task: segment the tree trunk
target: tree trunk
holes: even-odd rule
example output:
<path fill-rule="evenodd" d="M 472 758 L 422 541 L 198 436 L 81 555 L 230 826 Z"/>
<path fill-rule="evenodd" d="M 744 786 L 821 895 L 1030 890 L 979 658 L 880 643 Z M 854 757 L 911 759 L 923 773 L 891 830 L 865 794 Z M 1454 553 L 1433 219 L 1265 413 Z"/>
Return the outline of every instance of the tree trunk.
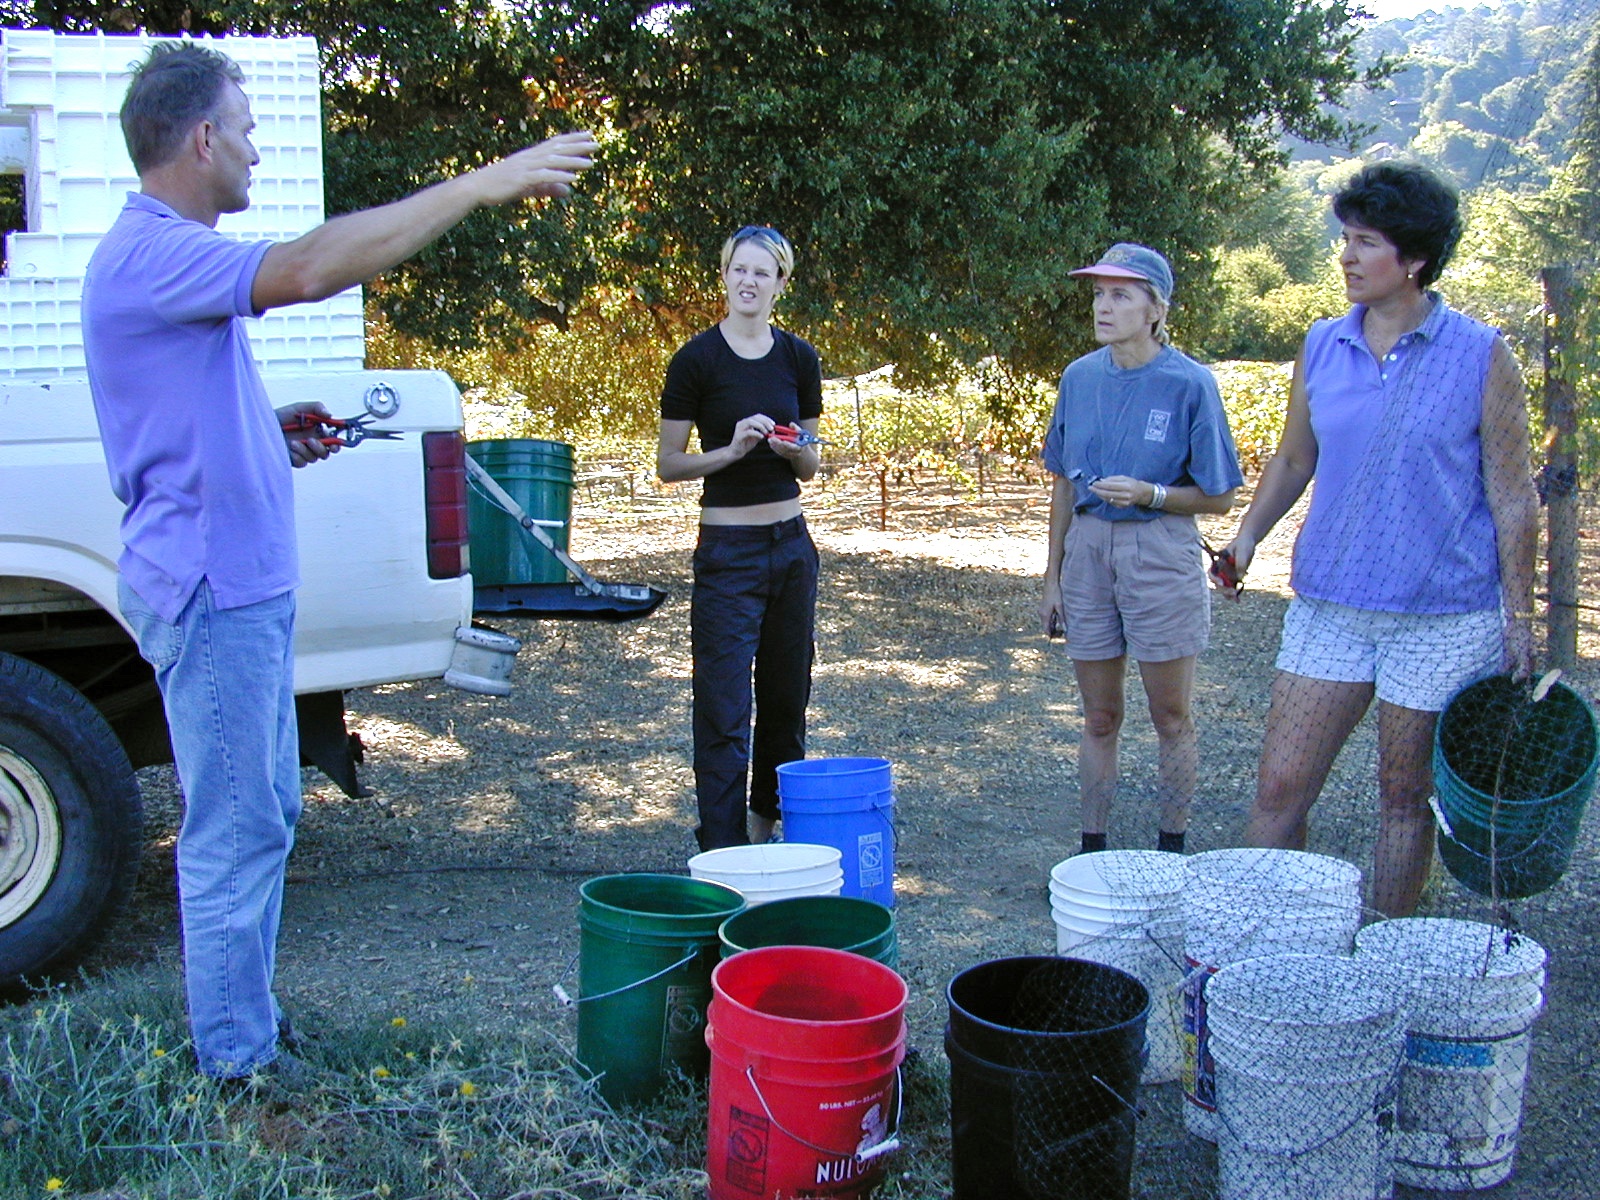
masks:
<path fill-rule="evenodd" d="M 1547 652 L 1551 665 L 1570 671 L 1577 665 L 1578 586 L 1579 571 L 1577 438 L 1578 422 L 1575 385 L 1563 361 L 1569 348 L 1567 339 L 1577 317 L 1572 267 L 1558 266 L 1541 270 L 1545 311 L 1544 340 L 1544 414 L 1546 430 L 1546 453 L 1541 490 L 1548 507 L 1548 536 L 1547 559 L 1549 606 Z"/>

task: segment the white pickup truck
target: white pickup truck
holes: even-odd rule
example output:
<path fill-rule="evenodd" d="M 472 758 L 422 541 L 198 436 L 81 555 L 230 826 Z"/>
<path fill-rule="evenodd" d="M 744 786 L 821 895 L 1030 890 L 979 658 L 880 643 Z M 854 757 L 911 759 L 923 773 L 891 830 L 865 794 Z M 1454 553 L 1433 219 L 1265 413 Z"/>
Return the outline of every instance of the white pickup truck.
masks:
<path fill-rule="evenodd" d="M 146 38 L 0 30 L 0 174 L 21 179 L 27 228 L 9 232 L 0 284 L 0 990 L 33 980 L 71 960 L 117 911 L 135 877 L 142 840 L 141 804 L 134 767 L 171 760 L 159 694 L 116 609 L 120 507 L 110 489 L 84 371 L 78 308 L 87 257 L 136 182 L 116 121 L 129 65 L 145 53 Z M 344 729 L 343 691 L 376 684 L 445 675 L 473 610 L 460 395 L 440 372 L 365 372 L 360 290 L 251 321 L 252 341 L 275 404 L 318 399 L 337 417 L 376 413 L 401 439 L 368 441 L 295 476 L 302 567 L 296 657 L 303 754 L 354 795 L 359 744 Z M 248 212 L 224 217 L 221 229 L 247 239 L 295 237 L 323 219 L 318 59 L 312 40 L 236 38 L 219 43 L 245 70 L 258 123 L 255 139 L 261 153 Z"/>

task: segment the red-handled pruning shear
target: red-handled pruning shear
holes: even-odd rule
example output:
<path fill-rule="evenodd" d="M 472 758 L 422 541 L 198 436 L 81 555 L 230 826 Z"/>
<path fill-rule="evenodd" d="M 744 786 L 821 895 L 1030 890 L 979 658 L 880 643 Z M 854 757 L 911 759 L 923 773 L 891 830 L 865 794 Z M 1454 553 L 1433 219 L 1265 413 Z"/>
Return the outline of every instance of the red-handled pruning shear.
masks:
<path fill-rule="evenodd" d="M 1234 554 L 1231 550 L 1217 551 L 1207 542 L 1202 539 L 1202 547 L 1211 560 L 1210 574 L 1229 594 L 1231 599 L 1237 601 L 1244 589 L 1242 577 L 1238 570 Z"/>
<path fill-rule="evenodd" d="M 397 439 L 403 436 L 400 431 L 368 428 L 368 424 L 377 418 L 367 415 L 344 419 L 319 416 L 313 413 L 302 412 L 290 421 L 283 424 L 282 428 L 285 433 L 309 432 L 327 428 L 343 431 L 336 435 L 324 436 L 317 438 L 323 445 L 352 447 L 367 439 Z"/>
<path fill-rule="evenodd" d="M 780 426 L 775 427 L 770 436 L 778 440 L 801 447 L 813 445 L 825 445 L 832 444 L 797 425 Z"/>

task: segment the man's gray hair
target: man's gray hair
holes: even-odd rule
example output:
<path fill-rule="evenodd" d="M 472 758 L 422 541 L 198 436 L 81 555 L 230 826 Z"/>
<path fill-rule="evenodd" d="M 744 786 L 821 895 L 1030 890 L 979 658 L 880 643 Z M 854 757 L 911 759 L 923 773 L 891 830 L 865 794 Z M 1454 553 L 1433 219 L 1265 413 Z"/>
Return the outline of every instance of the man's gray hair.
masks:
<path fill-rule="evenodd" d="M 142 62 L 135 66 L 120 118 L 130 158 L 140 175 L 173 159 L 184 139 L 197 123 L 215 115 L 225 84 L 244 85 L 244 73 L 229 56 L 189 41 L 168 41 L 155 44 Z"/>

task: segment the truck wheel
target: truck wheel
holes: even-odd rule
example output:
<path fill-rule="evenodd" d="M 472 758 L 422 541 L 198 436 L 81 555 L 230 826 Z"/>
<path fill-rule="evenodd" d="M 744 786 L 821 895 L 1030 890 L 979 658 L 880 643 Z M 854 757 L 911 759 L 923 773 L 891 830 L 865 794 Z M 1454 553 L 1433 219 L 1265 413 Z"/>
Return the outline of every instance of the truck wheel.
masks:
<path fill-rule="evenodd" d="M 49 671 L 16 656 L 0 652 L 0 991 L 35 982 L 81 953 L 125 903 L 137 873 L 142 844 L 143 814 L 139 788 L 128 759 L 104 718 L 77 690 Z"/>

